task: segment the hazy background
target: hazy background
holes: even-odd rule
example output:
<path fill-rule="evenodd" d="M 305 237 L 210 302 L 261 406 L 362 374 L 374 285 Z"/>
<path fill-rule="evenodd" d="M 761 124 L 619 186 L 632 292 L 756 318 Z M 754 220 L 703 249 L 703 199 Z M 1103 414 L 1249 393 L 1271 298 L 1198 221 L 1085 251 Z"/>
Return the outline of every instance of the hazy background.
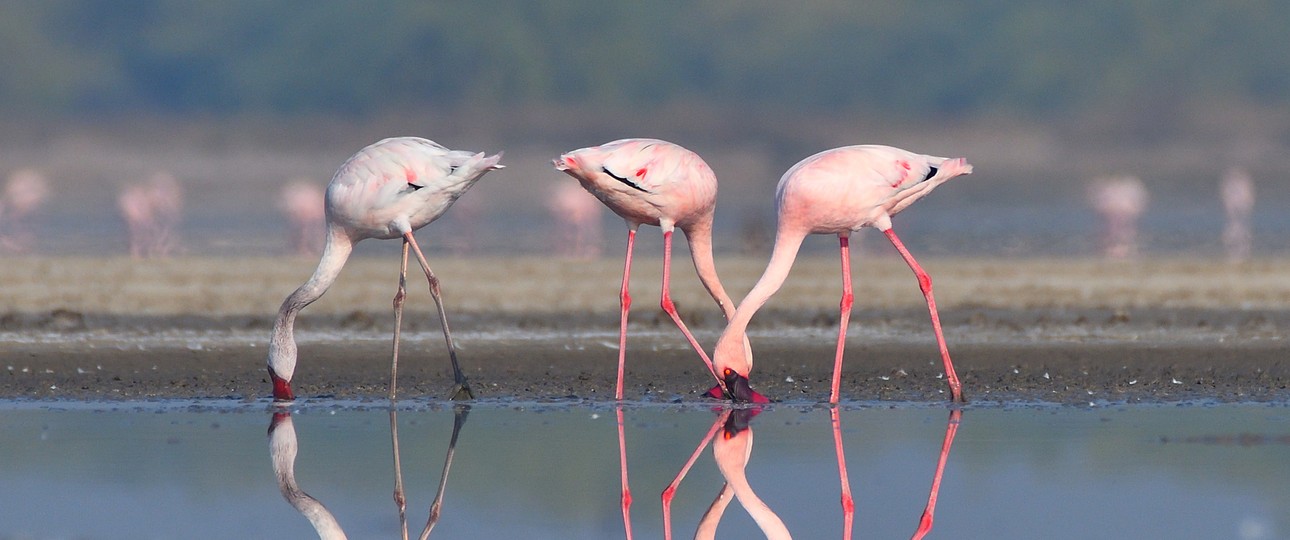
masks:
<path fill-rule="evenodd" d="M 282 1 L 0 0 L 0 175 L 31 166 L 46 174 L 53 192 L 31 223 L 41 239 L 34 254 L 122 254 L 127 241 L 114 199 L 121 187 L 165 169 L 185 187 L 184 254 L 285 253 L 286 225 L 275 205 L 281 185 L 301 175 L 323 184 L 350 153 L 385 136 L 419 135 L 458 149 L 506 151 L 506 170 L 490 174 L 443 219 L 417 235 L 438 253 L 549 252 L 557 232 L 544 200 L 555 183 L 573 181 L 549 168 L 558 153 L 623 137 L 646 136 L 669 139 L 702 154 L 720 177 L 717 250 L 765 255 L 774 226 L 773 187 L 784 170 L 808 154 L 846 144 L 883 143 L 931 154 L 969 157 L 977 173 L 946 185 L 896 218 L 896 228 L 917 253 L 967 255 L 1095 255 L 1097 222 L 1084 193 L 1093 176 L 1122 172 L 1140 176 L 1152 193 L 1142 224 L 1146 254 L 1221 256 L 1218 178 L 1231 165 L 1245 166 L 1256 180 L 1255 255 L 1284 254 L 1290 249 L 1290 166 L 1284 161 L 1290 135 L 1290 3 L 1265 1 L 1220 2 L 1130 1 L 728 1 L 616 3 L 595 1 Z M 605 213 L 605 255 L 618 256 L 625 235 L 620 221 Z M 864 234 L 867 251 L 888 252 L 877 235 Z M 837 244 L 821 237 L 807 247 L 822 252 Z M 654 234 L 646 234 L 640 249 L 660 245 Z"/>

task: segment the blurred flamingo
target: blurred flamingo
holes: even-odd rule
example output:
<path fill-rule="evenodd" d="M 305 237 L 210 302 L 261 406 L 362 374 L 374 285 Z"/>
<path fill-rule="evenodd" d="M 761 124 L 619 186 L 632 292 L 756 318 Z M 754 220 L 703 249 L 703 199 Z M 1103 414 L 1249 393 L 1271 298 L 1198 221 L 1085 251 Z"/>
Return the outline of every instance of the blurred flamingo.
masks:
<path fill-rule="evenodd" d="M 748 375 L 752 367 L 752 358 L 745 345 L 747 325 L 755 313 L 780 287 L 787 277 L 803 240 L 810 234 L 836 234 L 839 238 L 843 279 L 843 292 L 840 304 L 840 326 L 837 343 L 830 402 L 837 403 L 846 334 L 853 298 L 851 283 L 849 243 L 850 234 L 864 227 L 874 227 L 883 232 L 913 271 L 926 301 L 953 400 L 962 401 L 961 384 L 955 372 L 943 337 L 930 278 L 908 251 L 892 229 L 891 217 L 930 192 L 943 182 L 972 172 L 972 166 L 962 158 L 951 159 L 918 154 L 886 146 L 867 145 L 844 147 L 825 151 L 806 158 L 788 170 L 777 185 L 776 199 L 779 216 L 773 254 L 764 273 L 742 302 L 718 341 L 713 356 L 714 367 L 726 385 L 714 388 L 708 394 L 740 401 L 766 400 L 749 387 Z"/>
<path fill-rule="evenodd" d="M 298 441 L 291 414 L 285 411 L 274 412 L 268 432 L 272 465 L 282 497 L 305 517 L 315 529 L 321 540 L 344 540 L 347 536 L 332 513 L 319 501 L 302 490 L 297 483 L 294 471 L 294 465 L 298 452 Z"/>
<path fill-rule="evenodd" d="M 318 256 L 322 250 L 326 226 L 324 190 L 315 183 L 305 178 L 297 178 L 284 185 L 281 189 L 278 206 L 288 219 L 288 241 L 291 252 L 301 256 Z"/>
<path fill-rule="evenodd" d="M 635 235 L 640 224 L 658 225 L 663 231 L 664 249 L 661 307 L 673 320 L 720 384 L 708 355 L 683 323 L 670 296 L 670 277 L 672 232 L 679 227 L 689 242 L 692 258 L 699 278 L 727 319 L 733 315 L 735 307 L 718 279 L 712 254 L 712 225 L 717 193 L 717 180 L 710 168 L 697 154 L 675 144 L 655 139 L 621 139 L 598 146 L 571 151 L 554 160 L 555 168 L 577 179 L 583 187 L 626 221 L 628 228 L 628 239 L 620 297 L 620 336 L 616 399 L 622 400 L 628 314 L 631 302 L 628 288 Z"/>
<path fill-rule="evenodd" d="M 560 255 L 581 259 L 595 259 L 601 255 L 602 232 L 600 221 L 603 207 L 588 192 L 577 185 L 566 181 L 558 184 L 552 191 L 547 203 L 547 208 L 557 223 L 560 236 L 555 249 Z"/>
<path fill-rule="evenodd" d="M 1138 229 L 1138 219 L 1147 207 L 1149 196 L 1144 184 L 1136 177 L 1128 175 L 1118 175 L 1097 178 L 1092 181 L 1089 188 L 1089 197 L 1090 203 L 1101 218 L 1103 226 L 1101 240 L 1103 255 L 1108 258 L 1119 259 L 1135 257 L 1139 252 Z"/>
<path fill-rule="evenodd" d="M 30 249 L 35 237 L 30 229 L 29 218 L 41 206 L 48 195 L 49 189 L 44 176 L 34 169 L 24 168 L 11 173 L 6 183 L 0 203 L 0 249 L 21 254 Z"/>
<path fill-rule="evenodd" d="M 125 185 L 118 197 L 118 207 L 127 227 L 130 255 L 136 258 L 169 256 L 178 245 L 177 228 L 183 212 L 183 191 L 175 177 L 165 172 L 157 172 L 146 182 Z"/>
<path fill-rule="evenodd" d="M 439 279 L 433 274 L 412 232 L 438 219 L 454 202 L 488 171 L 500 169 L 501 154 L 487 157 L 482 153 L 450 150 L 432 141 L 414 137 L 384 139 L 361 150 L 349 158 L 334 175 L 326 192 L 326 244 L 314 274 L 284 300 L 275 322 L 268 352 L 268 371 L 272 380 L 275 403 L 295 400 L 290 384 L 298 360 L 293 328 L 297 313 L 323 295 L 336 279 L 357 242 L 367 238 L 386 239 L 402 238 L 402 254 L 398 288 L 393 301 L 395 321 L 389 394 L 392 401 L 395 397 L 398 355 L 409 248 L 414 252 L 428 280 L 447 346 L 456 384 L 453 399 L 474 397 L 456 359 L 456 351 L 441 300 Z"/>
<path fill-rule="evenodd" d="M 1249 258 L 1252 251 L 1251 216 L 1255 200 L 1255 191 L 1252 179 L 1244 169 L 1235 166 L 1225 174 L 1220 185 L 1220 192 L 1227 220 L 1222 236 L 1222 240 L 1229 260 L 1239 262 Z"/>

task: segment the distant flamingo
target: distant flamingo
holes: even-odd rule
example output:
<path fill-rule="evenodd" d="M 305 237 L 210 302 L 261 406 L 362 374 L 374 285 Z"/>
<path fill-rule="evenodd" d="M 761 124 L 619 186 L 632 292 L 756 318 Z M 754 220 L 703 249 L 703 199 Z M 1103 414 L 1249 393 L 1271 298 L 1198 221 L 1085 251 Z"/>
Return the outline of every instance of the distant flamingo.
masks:
<path fill-rule="evenodd" d="M 0 200 L 0 250 L 20 253 L 28 251 L 35 238 L 29 227 L 28 221 L 32 213 L 40 207 L 48 195 L 49 189 L 45 178 L 35 169 L 26 168 L 15 171 L 9 176 L 4 189 L 3 196 Z"/>
<path fill-rule="evenodd" d="M 562 255 L 582 259 L 593 259 L 601 256 L 601 232 L 600 221 L 603 208 L 592 195 L 578 185 L 566 182 L 558 184 L 553 190 L 547 202 L 548 209 L 558 224 L 560 237 L 554 249 Z"/>
<path fill-rule="evenodd" d="M 713 260 L 711 235 L 717 192 L 717 180 L 708 165 L 696 154 L 675 144 L 655 139 L 623 139 L 569 152 L 554 160 L 555 168 L 568 174 L 625 220 L 629 230 L 620 299 L 619 363 L 615 398 L 622 401 L 628 314 L 631 302 L 628 288 L 634 242 L 637 229 L 641 224 L 658 225 L 663 231 L 664 251 L 661 305 L 679 328 L 715 377 L 711 360 L 683 323 L 670 297 L 670 275 L 672 236 L 674 228 L 680 228 L 687 238 L 698 277 L 728 320 L 734 314 L 734 307 L 718 278 Z"/>
<path fill-rule="evenodd" d="M 962 158 L 953 159 L 917 154 L 886 146 L 867 145 L 844 147 L 825 151 L 806 158 L 788 170 L 778 184 L 776 198 L 779 217 L 772 257 L 763 275 L 741 303 L 718 342 L 713 355 L 714 367 L 724 380 L 726 390 L 712 388 L 709 395 L 743 401 L 761 396 L 749 388 L 748 375 L 752 367 L 752 358 L 743 344 L 746 339 L 746 328 L 755 312 L 778 290 L 787 277 L 803 240 L 810 234 L 835 234 L 839 237 L 843 280 L 843 293 L 840 305 L 840 328 L 838 336 L 830 402 L 837 403 L 846 334 L 853 298 L 851 283 L 849 239 L 851 233 L 865 227 L 874 227 L 883 232 L 915 274 L 927 304 L 953 399 L 962 402 L 961 384 L 955 372 L 943 337 L 930 279 L 892 230 L 891 217 L 951 178 L 972 173 L 972 166 Z"/>
<path fill-rule="evenodd" d="M 314 275 L 284 300 L 275 322 L 268 354 L 268 371 L 273 382 L 275 402 L 287 402 L 295 399 L 290 384 L 298 359 L 293 330 L 295 319 L 299 311 L 322 296 L 336 279 L 357 242 L 367 238 L 403 240 L 399 284 L 393 302 L 395 319 L 390 386 L 390 399 L 395 398 L 398 355 L 409 248 L 413 251 L 426 275 L 438 312 L 457 386 L 452 398 L 469 398 L 473 395 L 460 368 L 441 299 L 439 281 L 430 268 L 412 233 L 437 219 L 468 189 L 486 173 L 504 167 L 498 164 L 501 154 L 488 157 L 484 154 L 450 150 L 432 141 L 413 137 L 384 139 L 361 150 L 347 160 L 335 174 L 326 192 L 326 244 Z"/>
<path fill-rule="evenodd" d="M 1255 200 L 1255 189 L 1250 175 L 1243 169 L 1235 166 L 1225 174 L 1220 185 L 1220 192 L 1224 207 L 1227 221 L 1222 237 L 1229 261 L 1241 261 L 1249 259 L 1252 249 L 1251 215 Z"/>
<path fill-rule="evenodd" d="M 332 513 L 319 501 L 302 490 L 297 483 L 294 471 L 294 465 L 298 452 L 298 441 L 290 412 L 280 411 L 274 413 L 268 432 L 270 441 L 270 452 L 273 470 L 283 498 L 305 517 L 315 529 L 321 540 L 344 540 L 347 536 Z"/>
<path fill-rule="evenodd" d="M 280 193 L 278 207 L 288 219 L 289 236 L 288 240 L 291 251 L 297 255 L 306 256 L 318 256 L 322 250 L 326 224 L 324 190 L 318 185 L 306 178 L 297 178 L 284 185 Z"/>
<path fill-rule="evenodd" d="M 1148 193 L 1142 181 L 1136 177 L 1127 175 L 1119 175 L 1096 178 L 1089 187 L 1089 201 L 1103 221 L 1102 242 L 1102 250 L 1105 257 L 1115 259 L 1131 258 L 1137 255 L 1139 250 L 1137 221 L 1148 205 Z"/>
<path fill-rule="evenodd" d="M 183 212 L 183 191 L 177 180 L 167 172 L 157 172 L 146 182 L 129 184 L 123 188 L 118 198 L 118 207 L 127 226 L 130 255 L 135 258 L 169 256 L 179 243 L 175 232 Z"/>

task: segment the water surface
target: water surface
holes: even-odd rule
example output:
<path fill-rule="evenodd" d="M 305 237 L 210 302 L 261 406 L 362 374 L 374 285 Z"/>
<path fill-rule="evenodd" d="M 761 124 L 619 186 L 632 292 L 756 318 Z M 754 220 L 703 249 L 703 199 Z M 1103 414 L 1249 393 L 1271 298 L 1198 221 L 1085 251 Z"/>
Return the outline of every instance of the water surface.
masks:
<path fill-rule="evenodd" d="M 747 486 L 796 538 L 844 538 L 838 447 L 840 443 L 855 507 L 853 533 L 856 538 L 908 538 L 919 527 L 944 450 L 943 470 L 930 538 L 1283 538 L 1290 534 L 1290 409 L 1283 405 L 1189 405 L 968 407 L 957 419 L 947 407 L 858 403 L 841 406 L 836 437 L 830 408 L 808 405 L 771 407 L 738 423 L 719 423 L 725 411 L 701 406 L 627 405 L 621 412 L 608 404 L 484 402 L 455 410 L 447 403 L 402 403 L 394 415 L 382 403 L 309 402 L 281 411 L 259 404 L 213 402 L 88 404 L 9 403 L 0 417 L 0 538 L 305 538 L 316 536 L 310 521 L 291 504 L 318 500 L 350 538 L 398 538 L 402 527 L 392 494 L 395 484 L 391 426 L 396 427 L 408 527 L 414 538 L 426 524 L 441 478 L 456 419 L 460 429 L 432 538 L 499 537 L 593 539 L 625 537 L 619 458 L 626 457 L 632 503 L 627 514 L 634 539 L 665 536 L 660 495 L 711 430 L 716 436 L 699 454 L 671 503 L 671 529 L 675 538 L 691 538 L 701 523 L 719 523 L 716 538 L 762 538 L 758 524 L 736 498 L 720 513 L 705 514 L 730 474 L 746 476 Z"/>

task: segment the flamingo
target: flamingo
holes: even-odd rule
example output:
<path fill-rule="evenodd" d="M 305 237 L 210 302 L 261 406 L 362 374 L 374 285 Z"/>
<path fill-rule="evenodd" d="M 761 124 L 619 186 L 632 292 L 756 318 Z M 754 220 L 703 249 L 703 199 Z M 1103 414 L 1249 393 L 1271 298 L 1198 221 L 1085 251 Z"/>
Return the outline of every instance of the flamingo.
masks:
<path fill-rule="evenodd" d="M 1089 201 L 1103 221 L 1102 245 L 1104 257 L 1114 259 L 1124 259 L 1136 256 L 1139 250 L 1137 221 L 1148 205 L 1148 192 L 1140 179 L 1129 174 L 1096 178 L 1089 186 Z"/>
<path fill-rule="evenodd" d="M 595 259 L 601 255 L 601 231 L 599 224 L 601 219 L 602 209 L 597 200 L 576 184 L 562 182 L 556 186 L 547 202 L 547 207 L 553 217 L 560 225 L 562 236 L 555 248 L 562 255 L 582 259 Z"/>
<path fill-rule="evenodd" d="M 892 228 L 891 217 L 951 178 L 972 173 L 972 166 L 963 158 L 952 159 L 919 154 L 888 146 L 864 145 L 825 150 L 801 161 L 784 173 L 777 187 L 778 226 L 772 256 L 764 273 L 739 306 L 717 343 L 713 357 L 714 368 L 724 381 L 724 391 L 720 385 L 709 391 L 710 396 L 741 401 L 755 400 L 759 395 L 749 387 L 748 375 L 752 367 L 752 358 L 746 346 L 746 328 L 754 314 L 780 287 L 787 277 L 802 242 L 808 234 L 836 234 L 839 238 L 843 279 L 843 292 L 840 304 L 840 322 L 830 399 L 837 404 L 846 333 L 853 300 L 850 266 L 849 239 L 852 232 L 868 226 L 882 231 L 914 272 L 927 304 L 953 400 L 962 401 L 961 387 L 944 340 L 933 295 L 931 279 L 905 247 Z"/>
<path fill-rule="evenodd" d="M 268 369 L 272 382 L 275 402 L 283 403 L 295 400 L 290 384 L 297 361 L 297 349 L 293 332 L 294 322 L 299 311 L 321 297 L 337 278 L 356 242 L 367 238 L 386 239 L 402 238 L 402 255 L 398 288 L 393 301 L 395 322 L 389 395 L 392 401 L 395 397 L 398 353 L 409 249 L 413 251 L 427 278 L 447 345 L 456 384 L 453 399 L 474 397 L 456 360 L 456 351 L 440 296 L 440 282 L 431 270 L 412 233 L 440 217 L 454 202 L 488 171 L 500 169 L 501 153 L 488 157 L 484 154 L 450 150 L 432 141 L 414 137 L 385 139 L 366 147 L 349 158 L 337 171 L 326 191 L 326 240 L 319 264 L 311 277 L 284 300 L 274 324 L 268 355 Z"/>
<path fill-rule="evenodd" d="M 687 238 L 698 277 L 728 320 L 734 313 L 733 303 L 718 279 L 712 254 L 712 226 L 717 193 L 717 180 L 710 168 L 697 154 L 673 143 L 655 139 L 621 139 L 598 146 L 571 151 L 554 160 L 555 168 L 577 179 L 583 187 L 626 221 L 628 236 L 620 298 L 619 359 L 615 399 L 622 401 L 628 314 L 631 303 L 628 287 L 635 236 L 640 224 L 656 225 L 662 229 L 664 242 L 663 275 L 660 305 L 680 329 L 720 385 L 710 358 L 682 321 L 670 296 L 670 275 L 672 236 L 674 229 L 679 228 Z"/>
<path fill-rule="evenodd" d="M 298 440 L 290 412 L 278 411 L 273 414 L 268 433 L 270 441 L 270 452 L 273 470 L 283 498 L 309 521 L 322 540 L 344 540 L 347 536 L 332 513 L 319 501 L 302 490 L 297 483 L 294 471 L 294 465 L 298 452 Z"/>
<path fill-rule="evenodd" d="M 284 185 L 281 190 L 278 203 L 278 207 L 289 220 L 289 243 L 292 253 L 303 256 L 318 256 L 321 252 L 324 228 L 326 222 L 324 192 L 320 186 L 306 178 L 297 178 Z"/>
<path fill-rule="evenodd" d="M 1253 182 L 1249 174 L 1243 168 L 1233 167 L 1224 176 L 1220 185 L 1220 193 L 1227 219 L 1222 238 L 1229 260 L 1236 262 L 1248 259 L 1252 250 L 1251 215 L 1255 200 L 1255 192 Z"/>
<path fill-rule="evenodd" d="M 42 205 L 50 192 L 44 176 L 35 169 L 25 168 L 14 171 L 7 180 L 0 201 L 0 249 L 20 253 L 28 251 L 35 237 L 29 229 L 28 218 Z"/>
<path fill-rule="evenodd" d="M 169 255 L 178 243 L 175 232 L 181 218 L 183 209 L 183 190 L 176 178 L 165 172 L 157 172 L 148 181 L 134 183 L 124 186 L 118 197 L 118 207 L 127 226 L 131 257 L 139 258 Z"/>

